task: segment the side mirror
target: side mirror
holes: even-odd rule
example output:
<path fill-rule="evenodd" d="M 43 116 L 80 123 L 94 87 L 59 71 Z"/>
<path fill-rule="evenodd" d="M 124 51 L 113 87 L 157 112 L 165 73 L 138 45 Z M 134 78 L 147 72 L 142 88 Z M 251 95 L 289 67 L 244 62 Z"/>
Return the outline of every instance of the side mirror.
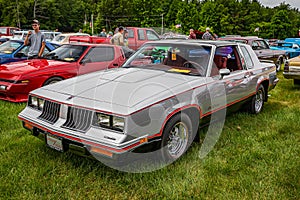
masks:
<path fill-rule="evenodd" d="M 230 70 L 228 69 L 220 69 L 219 72 L 221 77 L 219 78 L 222 79 L 223 79 L 224 76 L 226 76 L 230 75 Z"/>
<path fill-rule="evenodd" d="M 88 64 L 86 63 L 91 63 L 92 62 L 90 58 L 85 59 L 81 60 L 80 64 L 81 63 L 83 65 Z"/>

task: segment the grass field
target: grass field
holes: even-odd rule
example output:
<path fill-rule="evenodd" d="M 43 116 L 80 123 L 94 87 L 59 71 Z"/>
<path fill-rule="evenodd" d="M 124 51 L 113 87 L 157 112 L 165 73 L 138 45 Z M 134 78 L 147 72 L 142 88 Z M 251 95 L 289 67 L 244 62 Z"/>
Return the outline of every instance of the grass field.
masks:
<path fill-rule="evenodd" d="M 235 113 L 227 117 L 223 131 L 214 149 L 203 159 L 199 159 L 199 151 L 202 143 L 194 143 L 186 155 L 176 162 L 162 169 L 153 172 L 132 174 L 117 171 L 106 166 L 97 161 L 84 158 L 68 153 L 60 153 L 46 147 L 43 142 L 33 136 L 26 130 L 22 128 L 21 123 L 17 118 L 18 113 L 24 108 L 26 104 L 18 104 L 0 101 L 0 199 L 296 199 L 300 199 L 300 89 L 293 86 L 292 80 L 285 80 L 280 72 L 279 76 L 280 80 L 278 85 L 270 94 L 269 102 L 265 104 L 263 112 L 258 115 L 252 115 L 242 112 Z"/>

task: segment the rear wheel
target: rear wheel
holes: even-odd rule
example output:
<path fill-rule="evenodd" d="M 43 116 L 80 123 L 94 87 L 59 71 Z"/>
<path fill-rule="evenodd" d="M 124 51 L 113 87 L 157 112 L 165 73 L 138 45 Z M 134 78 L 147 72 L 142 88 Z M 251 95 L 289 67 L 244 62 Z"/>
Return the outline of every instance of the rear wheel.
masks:
<path fill-rule="evenodd" d="M 184 154 L 191 144 L 193 140 L 193 132 L 196 132 L 193 129 L 191 120 L 188 115 L 184 113 L 179 113 L 181 114 L 177 114 L 173 117 L 171 119 L 167 124 L 163 132 L 162 142 L 161 145 L 162 155 L 164 162 L 169 162 L 167 163 L 174 161 L 180 157 Z"/>
<path fill-rule="evenodd" d="M 280 58 L 276 66 L 276 70 L 278 73 L 281 69 L 281 66 L 284 64 L 285 60 L 284 58 Z"/>
<path fill-rule="evenodd" d="M 63 80 L 61 77 L 52 77 L 50 78 L 44 82 L 43 86 L 52 84 L 60 81 Z"/>
<path fill-rule="evenodd" d="M 261 84 L 258 88 L 256 93 L 252 98 L 249 105 L 249 112 L 255 114 L 257 114 L 261 112 L 263 108 L 265 97 L 265 90 L 263 86 Z"/>

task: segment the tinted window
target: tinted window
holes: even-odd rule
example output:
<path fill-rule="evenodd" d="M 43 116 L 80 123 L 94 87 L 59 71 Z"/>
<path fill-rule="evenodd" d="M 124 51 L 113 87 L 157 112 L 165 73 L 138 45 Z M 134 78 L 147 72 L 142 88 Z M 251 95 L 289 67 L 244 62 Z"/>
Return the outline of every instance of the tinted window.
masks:
<path fill-rule="evenodd" d="M 257 44 L 257 49 L 269 49 L 268 45 L 267 44 L 264 40 L 258 40 L 254 42 Z"/>
<path fill-rule="evenodd" d="M 145 40 L 144 30 L 139 29 L 138 32 L 138 39 L 141 40 Z"/>
<path fill-rule="evenodd" d="M 245 62 L 247 68 L 252 68 L 254 66 L 253 62 L 249 53 L 245 47 L 241 47 L 242 52 L 244 56 Z"/>
<path fill-rule="evenodd" d="M 147 33 L 148 40 L 159 40 L 159 37 L 155 34 L 156 33 L 150 30 L 146 30 L 146 35 Z"/>
<path fill-rule="evenodd" d="M 45 58 L 49 59 L 60 60 L 68 62 L 74 62 L 78 60 L 82 55 L 87 48 L 87 46 L 73 45 L 64 45 L 60 47 L 45 55 Z"/>
<path fill-rule="evenodd" d="M 94 48 L 91 48 L 87 55 L 85 56 L 84 60 L 88 60 L 88 62 L 99 62 L 110 61 L 114 59 L 114 48 L 112 47 L 98 47 Z"/>

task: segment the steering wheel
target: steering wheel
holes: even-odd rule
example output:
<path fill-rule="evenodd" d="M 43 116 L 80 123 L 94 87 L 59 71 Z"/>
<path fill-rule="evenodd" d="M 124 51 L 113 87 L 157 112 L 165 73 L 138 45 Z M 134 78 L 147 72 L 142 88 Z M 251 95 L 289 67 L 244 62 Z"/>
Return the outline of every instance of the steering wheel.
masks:
<path fill-rule="evenodd" d="M 201 65 L 195 62 L 191 61 L 186 61 L 185 63 L 184 61 L 183 67 L 186 68 L 191 68 L 196 69 L 199 73 L 199 74 L 203 75 L 204 71 L 204 67 Z"/>

